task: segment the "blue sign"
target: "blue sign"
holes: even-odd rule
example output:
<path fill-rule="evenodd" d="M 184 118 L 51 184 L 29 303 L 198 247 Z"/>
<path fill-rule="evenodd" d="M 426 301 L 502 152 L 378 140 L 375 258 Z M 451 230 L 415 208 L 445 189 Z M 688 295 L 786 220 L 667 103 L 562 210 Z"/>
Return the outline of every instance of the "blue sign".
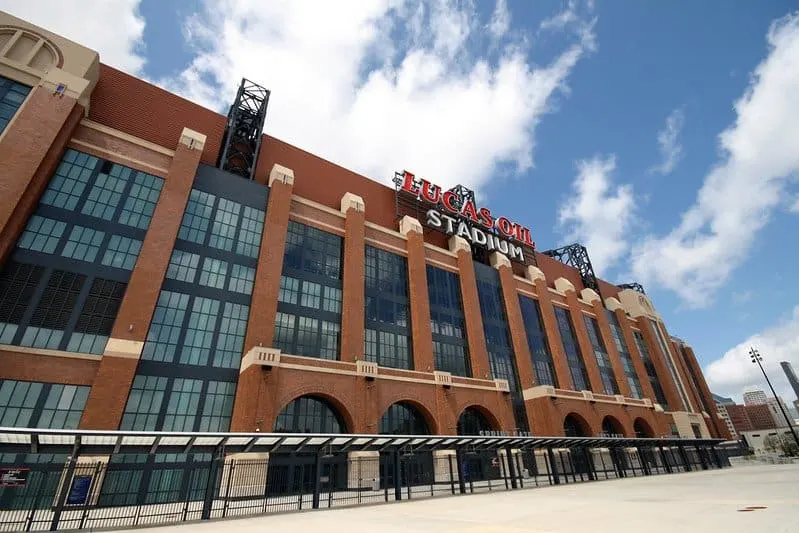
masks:
<path fill-rule="evenodd" d="M 92 475 L 81 475 L 73 477 L 71 488 L 67 500 L 67 505 L 84 505 L 87 501 L 92 481 Z"/>

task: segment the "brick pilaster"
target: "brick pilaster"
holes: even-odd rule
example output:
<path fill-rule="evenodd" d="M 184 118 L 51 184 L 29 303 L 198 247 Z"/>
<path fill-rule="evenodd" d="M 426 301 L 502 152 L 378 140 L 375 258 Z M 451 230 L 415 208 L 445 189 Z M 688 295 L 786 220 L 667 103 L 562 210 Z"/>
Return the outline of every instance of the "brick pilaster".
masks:
<path fill-rule="evenodd" d="M 653 336 L 654 334 L 650 326 L 649 319 L 645 316 L 641 316 L 636 318 L 638 326 L 648 347 L 655 369 L 668 404 L 669 410 L 674 411 L 682 411 L 686 409 L 683 405 L 681 398 L 677 389 L 677 385 L 672 378 L 664 359 L 665 355 L 663 354 L 658 341 Z"/>
<path fill-rule="evenodd" d="M 33 87 L 30 94 L 0 138 L 0 159 L 3 163 L 3 173 L 0 179 L 0 265 L 4 262 L 36 206 L 41 195 L 56 169 L 65 148 L 82 117 L 84 109 L 71 95 L 57 96 L 45 86 Z"/>
<path fill-rule="evenodd" d="M 597 318 L 597 322 L 607 351 L 620 393 L 626 397 L 631 397 L 631 392 L 622 361 L 614 340 L 607 315 L 600 299 L 597 298 L 592 301 L 592 306 Z"/>
<path fill-rule="evenodd" d="M 614 311 L 624 337 L 625 342 L 630 353 L 634 368 L 643 392 L 644 398 L 649 398 L 654 404 L 658 402 L 648 376 L 643 360 L 636 343 L 626 315 L 622 308 L 618 307 Z"/>
<path fill-rule="evenodd" d="M 601 394 L 605 394 L 605 392 L 597 362 L 594 354 L 593 347 L 587 333 L 582 307 L 574 290 L 569 290 L 565 292 L 574 328 L 575 333 L 580 349 L 587 372 L 592 392 Z"/>
<path fill-rule="evenodd" d="M 351 193 L 346 193 L 341 199 L 341 211 L 346 215 L 343 266 L 343 292 L 341 334 L 341 360 L 352 362 L 363 358 L 364 350 L 365 266 L 365 205 L 363 199 Z"/>
<path fill-rule="evenodd" d="M 265 220 L 252 295 L 249 318 L 243 351 L 246 355 L 253 347 L 262 346 L 271 347 L 273 343 L 279 291 L 294 180 L 294 170 L 275 164 L 271 170 L 268 183 L 269 191 Z M 264 400 L 264 383 L 268 378 L 259 365 L 251 365 L 240 372 L 231 421 L 231 431 L 255 431 L 258 413 L 263 411 L 258 407 Z M 268 431 L 272 429 L 263 427 L 259 430 Z"/>
<path fill-rule="evenodd" d="M 102 359 L 80 423 L 81 429 L 104 429 L 117 428 L 120 422 L 157 301 L 162 283 L 205 143 L 205 135 L 184 128 L 140 252 L 140 258 L 133 270 Z"/>
<path fill-rule="evenodd" d="M 504 302 L 504 306 L 511 335 L 511 341 L 515 357 L 519 383 L 522 391 L 535 386 L 536 382 L 530 349 L 528 344 L 515 281 L 509 259 L 505 256 L 495 252 L 491 257 L 491 263 L 498 271 Z"/>
<path fill-rule="evenodd" d="M 406 245 L 408 254 L 407 260 L 413 354 L 414 369 L 418 371 L 432 372 L 435 368 L 432 340 L 431 318 L 429 302 L 428 285 L 426 274 L 426 263 L 422 227 L 418 220 L 407 216 L 400 221 L 400 233 L 407 237 Z"/>
<path fill-rule="evenodd" d="M 683 382 L 686 394 L 692 404 L 690 411 L 699 413 L 704 410 L 697 388 L 690 376 L 681 351 L 675 341 L 669 339 L 670 347 L 673 353 L 678 374 Z"/>
<path fill-rule="evenodd" d="M 472 376 L 479 379 L 491 379 L 491 373 L 480 307 L 474 266 L 470 246 L 464 239 L 457 237 L 450 237 L 450 251 L 456 252 L 466 331 L 469 347 Z"/>
<path fill-rule="evenodd" d="M 686 363 L 693 372 L 699 387 L 699 392 L 702 396 L 707 404 L 711 407 L 711 412 L 708 413 L 711 418 L 716 430 L 716 436 L 722 438 L 731 438 L 727 427 L 718 416 L 718 413 L 710 390 L 704 377 L 703 373 L 693 350 L 690 346 L 685 346 L 684 350 Z"/>

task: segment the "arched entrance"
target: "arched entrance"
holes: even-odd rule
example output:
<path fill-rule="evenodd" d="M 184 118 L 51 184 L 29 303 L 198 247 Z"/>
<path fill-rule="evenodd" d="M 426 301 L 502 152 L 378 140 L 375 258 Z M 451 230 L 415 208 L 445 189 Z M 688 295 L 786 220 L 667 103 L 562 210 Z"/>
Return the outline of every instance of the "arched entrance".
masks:
<path fill-rule="evenodd" d="M 624 431 L 622 426 L 618 419 L 609 415 L 605 416 L 602 422 L 602 437 L 624 437 Z"/>
<path fill-rule="evenodd" d="M 279 433 L 347 433 L 347 428 L 342 416 L 329 401 L 319 396 L 305 395 L 292 400 L 282 409 L 275 421 L 273 431 Z M 274 453 L 269 456 L 267 488 L 268 495 L 307 494 L 313 492 L 317 475 L 317 453 L 301 453 L 287 454 Z M 347 459 L 345 454 L 340 454 L 333 457 L 325 457 L 321 464 L 322 469 L 321 477 L 325 489 L 347 489 Z"/>
<path fill-rule="evenodd" d="M 459 465 L 459 475 L 467 482 L 477 482 L 502 478 L 499 456 L 496 451 L 479 451 L 467 448 L 460 456 Z M 487 432 L 495 431 L 499 429 L 482 410 L 476 407 L 467 407 L 461 414 L 457 423 L 457 434 L 475 436 L 488 434 Z"/>
<path fill-rule="evenodd" d="M 434 478 L 433 452 L 407 452 L 401 451 L 397 456 L 392 452 L 380 454 L 381 486 L 395 487 L 395 479 L 400 479 L 403 486 L 430 485 Z M 432 433 L 430 428 L 423 414 L 413 405 L 407 402 L 398 402 L 391 405 L 382 416 L 379 423 L 379 433 L 391 435 L 428 435 Z"/>
<path fill-rule="evenodd" d="M 587 437 L 591 436 L 591 431 L 589 426 L 583 417 L 575 413 L 570 413 L 565 417 L 563 425 L 565 437 Z"/>
<path fill-rule="evenodd" d="M 654 438 L 654 432 L 652 428 L 647 421 L 642 418 L 636 418 L 634 422 L 634 430 L 636 438 Z"/>

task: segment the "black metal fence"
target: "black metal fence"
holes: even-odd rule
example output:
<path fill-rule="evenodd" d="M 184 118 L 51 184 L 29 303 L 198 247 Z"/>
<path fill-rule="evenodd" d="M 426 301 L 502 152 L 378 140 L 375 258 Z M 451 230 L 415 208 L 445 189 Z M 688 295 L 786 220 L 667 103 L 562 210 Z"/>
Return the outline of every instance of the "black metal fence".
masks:
<path fill-rule="evenodd" d="M 715 441 L 668 441 L 575 439 L 490 439 L 472 437 L 402 438 L 396 437 L 378 438 L 332 436 L 295 437 L 260 435 L 255 437 L 223 439 L 211 450 L 195 444 L 204 437 L 194 437 L 177 454 L 172 447 L 152 444 L 146 454 L 140 445 L 120 446 L 129 437 L 118 436 L 116 445 L 97 449 L 88 445 L 82 454 L 79 437 L 70 454 L 4 453 L 0 457 L 0 531 L 31 531 L 128 527 L 325 508 L 547 486 L 619 478 L 722 468 L 730 464 Z M 259 447 L 255 439 L 271 439 L 272 445 Z M 236 440 L 242 445 L 224 446 L 226 440 Z M 0 442 L 0 451 L 12 448 Z M 358 438 L 366 444 L 354 446 Z"/>

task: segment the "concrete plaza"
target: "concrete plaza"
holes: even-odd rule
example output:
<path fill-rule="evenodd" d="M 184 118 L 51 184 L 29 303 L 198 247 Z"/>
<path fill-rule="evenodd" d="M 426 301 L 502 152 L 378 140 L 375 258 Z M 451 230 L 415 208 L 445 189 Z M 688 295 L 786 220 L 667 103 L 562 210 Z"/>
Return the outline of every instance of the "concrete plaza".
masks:
<path fill-rule="evenodd" d="M 574 533 L 578 532 L 651 533 L 745 532 L 794 533 L 799 530 L 799 465 L 756 465 L 682 474 L 632 478 L 505 492 L 431 499 L 419 501 L 198 523 L 190 523 L 166 527 L 148 528 L 149 533 L 163 532 L 208 533 L 223 530 L 228 533 L 313 531 L 357 533 Z"/>

